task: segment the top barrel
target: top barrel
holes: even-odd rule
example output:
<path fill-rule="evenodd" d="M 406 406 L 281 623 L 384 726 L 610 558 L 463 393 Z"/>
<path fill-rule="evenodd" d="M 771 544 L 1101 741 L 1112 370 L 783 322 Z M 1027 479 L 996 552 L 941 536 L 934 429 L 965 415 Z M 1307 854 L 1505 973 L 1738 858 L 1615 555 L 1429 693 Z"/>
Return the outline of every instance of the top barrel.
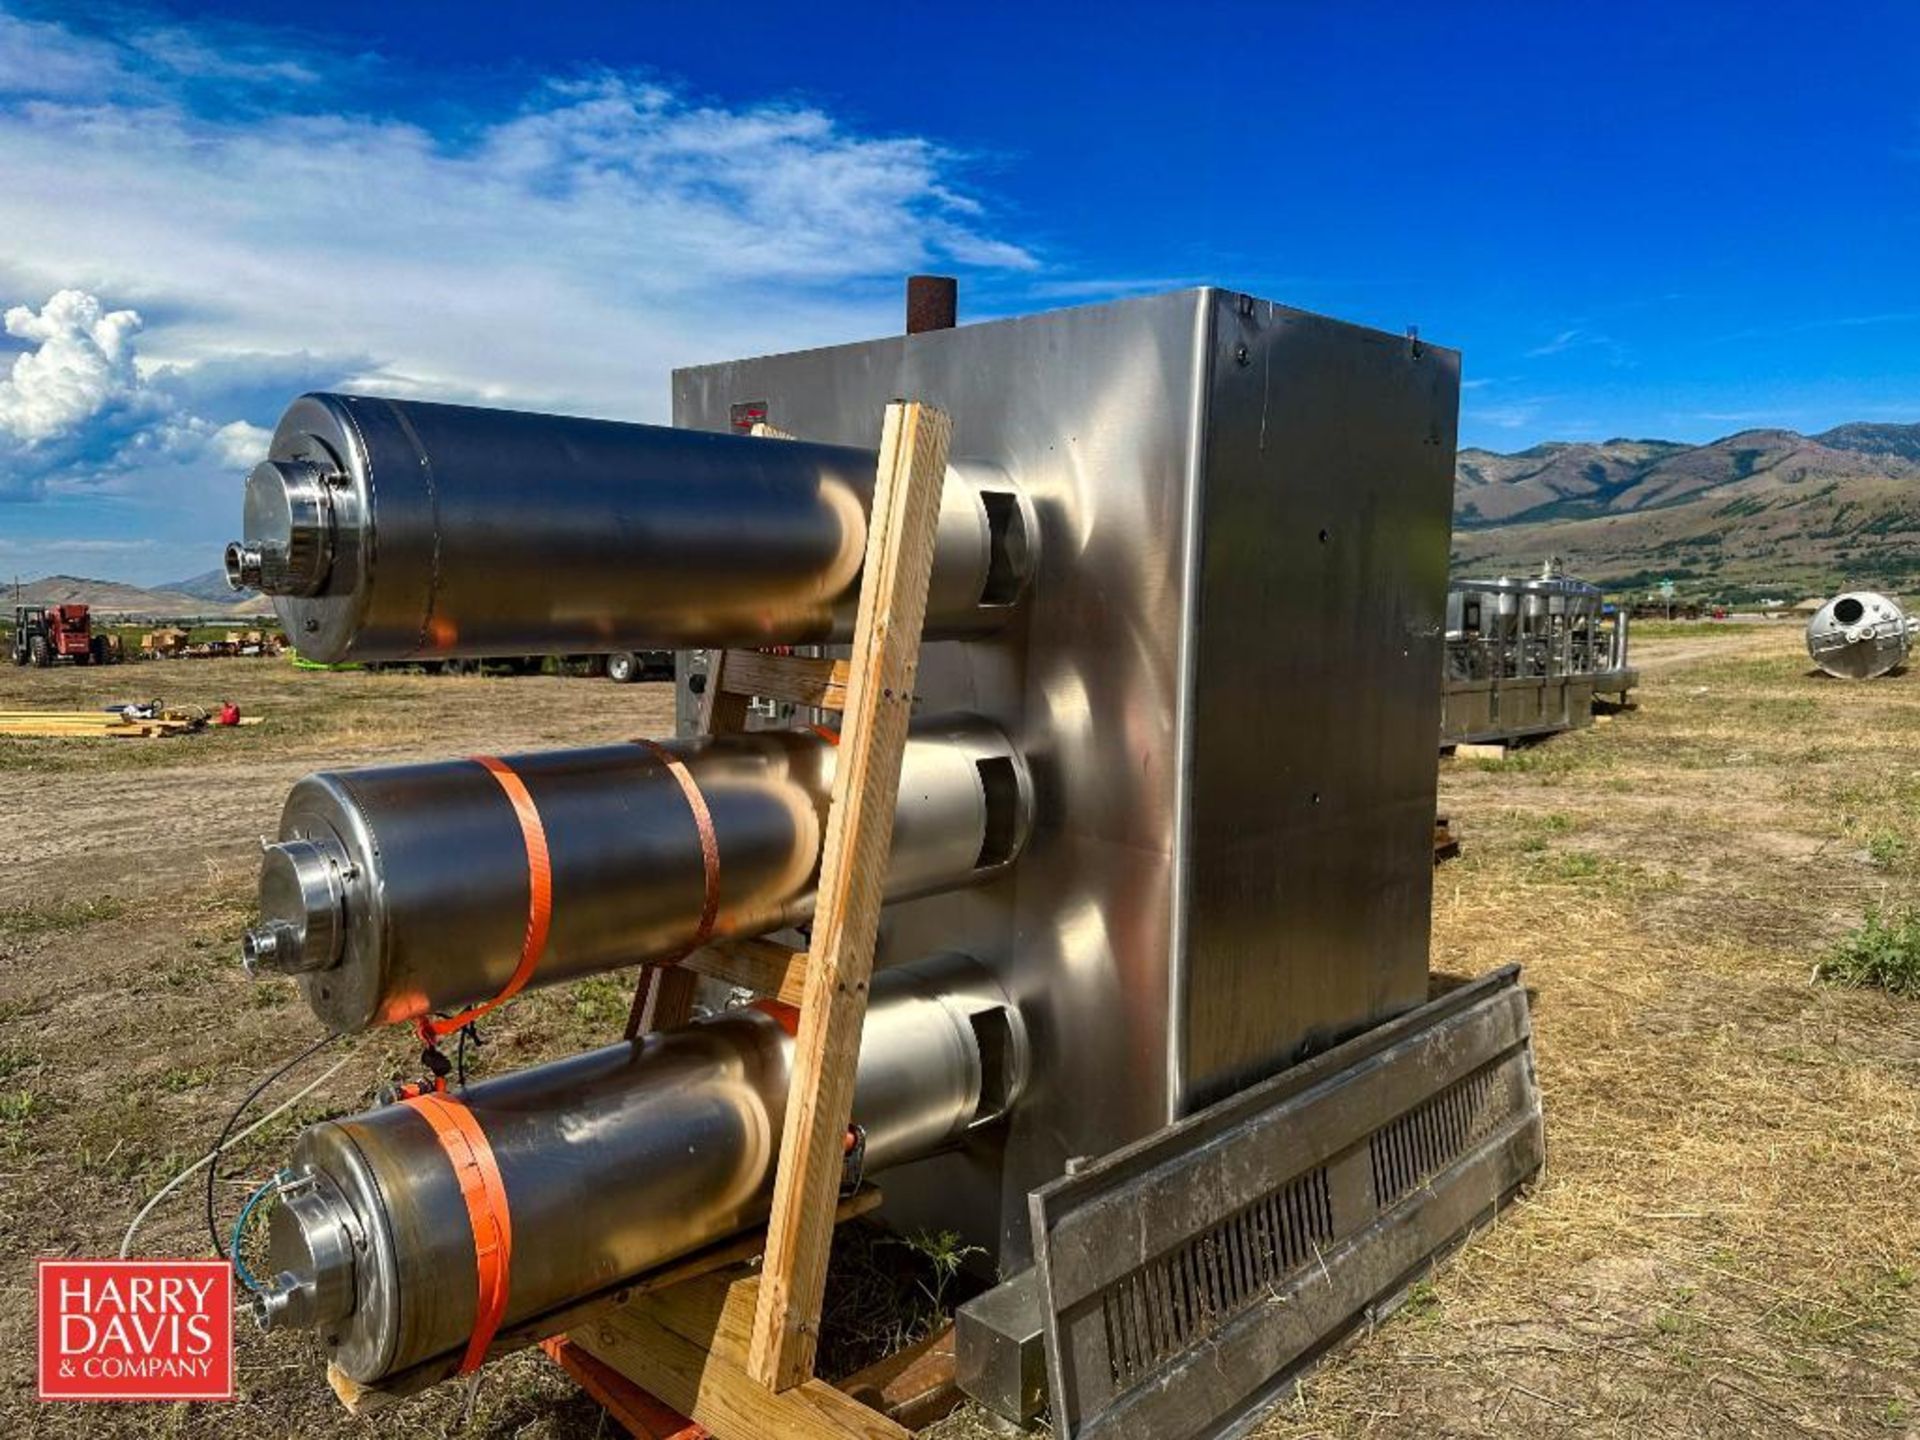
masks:
<path fill-rule="evenodd" d="M 336 394 L 307 394 L 290 405 L 246 487 L 243 538 L 227 548 L 229 581 L 267 592 L 298 651 L 323 662 L 827 642 L 850 637 L 878 456 L 856 448 L 539 414 Z M 925 631 L 936 639 L 991 632 L 1017 603 L 1034 565 L 1033 509 L 1016 484 L 995 466 L 958 461 L 945 477 Z"/>

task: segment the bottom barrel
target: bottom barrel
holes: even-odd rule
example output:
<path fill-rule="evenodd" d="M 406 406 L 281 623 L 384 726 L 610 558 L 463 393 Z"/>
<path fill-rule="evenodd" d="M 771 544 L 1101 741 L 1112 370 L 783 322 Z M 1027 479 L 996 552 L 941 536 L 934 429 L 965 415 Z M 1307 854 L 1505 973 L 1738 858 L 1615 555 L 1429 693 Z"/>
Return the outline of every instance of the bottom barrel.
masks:
<path fill-rule="evenodd" d="M 522 1326 L 761 1220 L 767 1211 L 785 1111 L 793 1043 L 778 1017 L 744 1009 L 469 1087 L 457 1096 L 487 1138 L 507 1201 L 512 1251 L 503 1330 Z M 478 1291 L 473 1227 L 453 1164 L 430 1122 L 413 1105 L 395 1104 L 308 1128 L 299 1137 L 269 1225 L 272 1280 L 254 1299 L 255 1316 L 265 1329 L 305 1328 L 317 1331 L 332 1363 L 357 1383 L 372 1384 L 463 1351 L 474 1329 Z M 870 1171 L 935 1154 L 1006 1111 L 1025 1083 L 1025 1034 L 1018 1015 L 989 973 L 965 956 L 940 956 L 876 976 L 863 1035 L 854 1113 Z"/>

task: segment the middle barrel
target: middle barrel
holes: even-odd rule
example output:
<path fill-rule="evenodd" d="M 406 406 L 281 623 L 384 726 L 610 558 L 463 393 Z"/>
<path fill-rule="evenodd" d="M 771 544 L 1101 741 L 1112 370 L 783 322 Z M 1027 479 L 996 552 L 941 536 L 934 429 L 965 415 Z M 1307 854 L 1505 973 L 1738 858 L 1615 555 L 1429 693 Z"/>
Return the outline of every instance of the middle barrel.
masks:
<path fill-rule="evenodd" d="M 293 974 L 321 1022 L 339 1031 L 408 1020 L 490 998 L 504 988 L 520 964 L 535 889 L 533 850 L 543 850 L 550 878 L 548 928 L 530 986 L 548 984 L 677 954 L 698 938 L 707 896 L 707 867 L 699 822 L 679 781 L 648 745 L 625 744 L 506 757 L 494 766 L 472 759 L 318 773 L 296 783 L 285 804 L 277 842 L 267 847 L 260 882 L 261 921 L 242 941 L 248 968 Z M 775 730 L 666 742 L 704 801 L 717 854 L 716 938 L 753 936 L 798 923 L 811 915 L 838 746 L 821 731 Z M 1032 786 L 1026 763 L 1001 731 L 985 721 L 964 717 L 917 723 L 906 744 L 885 894 L 890 901 L 975 882 L 1013 863 L 1031 827 Z"/>

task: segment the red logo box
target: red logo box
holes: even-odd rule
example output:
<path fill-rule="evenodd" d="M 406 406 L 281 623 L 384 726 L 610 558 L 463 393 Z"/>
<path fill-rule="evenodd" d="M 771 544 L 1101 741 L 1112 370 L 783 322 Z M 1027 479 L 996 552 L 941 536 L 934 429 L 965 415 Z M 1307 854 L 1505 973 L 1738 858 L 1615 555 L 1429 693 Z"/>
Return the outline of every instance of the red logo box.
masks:
<path fill-rule="evenodd" d="M 39 1363 L 38 1390 L 40 1400 L 226 1400 L 233 1399 L 232 1270 L 226 1261 L 39 1260 L 38 1264 Z"/>

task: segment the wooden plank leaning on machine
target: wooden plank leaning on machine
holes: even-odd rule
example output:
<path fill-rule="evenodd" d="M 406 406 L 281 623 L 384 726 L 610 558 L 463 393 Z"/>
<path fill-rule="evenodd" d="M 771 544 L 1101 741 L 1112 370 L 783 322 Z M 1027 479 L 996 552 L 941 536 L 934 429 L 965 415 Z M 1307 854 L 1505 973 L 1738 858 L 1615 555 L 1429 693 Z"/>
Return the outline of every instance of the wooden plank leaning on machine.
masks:
<path fill-rule="evenodd" d="M 775 1391 L 798 1385 L 812 1376 L 831 1235 L 831 1208 L 840 1180 L 903 757 L 918 661 L 951 428 L 949 417 L 923 404 L 895 402 L 887 407 L 853 647 L 795 1057 L 748 1366 L 752 1376 Z"/>
<path fill-rule="evenodd" d="M 571 1340 L 722 1440 L 791 1435 L 829 1440 L 906 1440 L 911 1432 L 813 1376 L 820 1315 L 893 821 L 913 692 L 951 424 L 945 414 L 918 402 L 895 402 L 887 408 L 850 662 L 725 651 L 710 674 L 705 713 L 710 731 L 745 727 L 749 691 L 843 711 L 810 950 L 801 954 L 772 942 L 728 942 L 709 946 L 675 971 L 714 973 L 759 992 L 800 1001 L 794 1064 L 764 1259 L 758 1272 L 735 1268 L 637 1297 L 575 1330 Z M 668 970 L 650 980 L 651 995 L 663 995 Z"/>

